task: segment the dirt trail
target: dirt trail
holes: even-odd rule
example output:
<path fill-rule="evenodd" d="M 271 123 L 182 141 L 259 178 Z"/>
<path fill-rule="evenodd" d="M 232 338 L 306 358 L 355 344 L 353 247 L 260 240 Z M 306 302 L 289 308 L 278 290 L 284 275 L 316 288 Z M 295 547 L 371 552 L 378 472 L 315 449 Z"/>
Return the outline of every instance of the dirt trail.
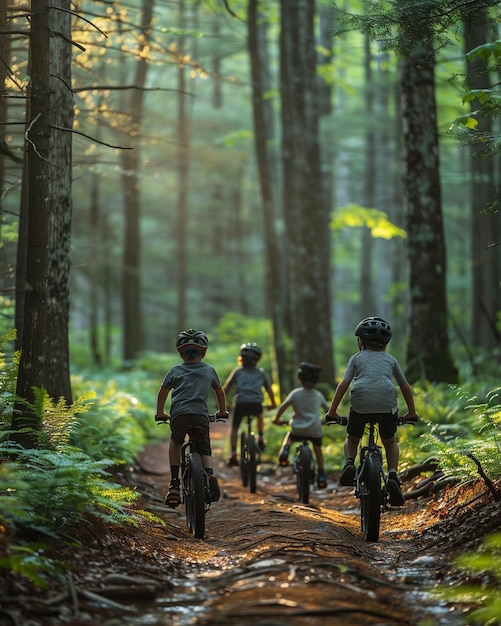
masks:
<path fill-rule="evenodd" d="M 499 523 L 499 509 L 470 516 L 470 522 L 463 523 L 466 517 L 451 517 L 447 501 L 409 502 L 401 509 L 384 512 L 379 543 L 366 543 L 361 536 L 357 502 L 348 488 L 337 488 L 337 475 L 331 473 L 327 490 L 315 490 L 307 507 L 296 502 L 293 469 L 264 465 L 258 481 L 258 494 L 251 494 L 241 486 L 238 468 L 227 468 L 223 455 L 228 434 L 221 425 L 214 428 L 216 470 L 224 497 L 212 505 L 206 520 L 207 531 L 204 541 L 193 539 L 186 526 L 183 506 L 171 511 L 162 502 L 168 485 L 167 442 L 147 448 L 137 466 L 122 472 L 122 479 L 140 491 L 139 507 L 148 510 L 164 520 L 164 525 L 153 519 L 136 527 L 80 527 L 80 546 L 60 547 L 54 556 L 68 563 L 67 578 L 54 580 L 48 590 L 31 589 L 18 580 L 9 581 L 0 600 L 0 624 L 31 626 L 90 625 L 109 626 L 155 624 L 222 626 L 226 624 L 245 626 L 313 626 L 321 622 L 330 625 L 418 625 L 426 617 L 432 625 L 456 626 L 460 623 L 460 608 L 442 606 L 427 591 L 435 582 L 448 580 L 454 573 L 450 563 L 455 550 L 471 548 L 484 531 L 480 526 L 492 516 L 491 526 Z M 183 599 L 184 585 L 190 585 L 197 601 Z M 125 587 L 117 576 L 132 577 L 133 586 Z M 180 618 L 184 601 L 186 618 Z M 3 606 L 10 615 L 4 621 Z M 119 604 L 104 603 L 106 597 Z"/>

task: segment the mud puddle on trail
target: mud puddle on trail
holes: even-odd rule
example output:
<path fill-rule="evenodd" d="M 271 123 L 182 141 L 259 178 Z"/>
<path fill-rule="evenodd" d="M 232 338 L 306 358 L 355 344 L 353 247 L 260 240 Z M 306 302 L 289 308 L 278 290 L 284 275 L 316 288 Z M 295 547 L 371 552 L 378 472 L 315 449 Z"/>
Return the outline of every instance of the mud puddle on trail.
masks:
<path fill-rule="evenodd" d="M 224 497 L 210 508 L 206 522 L 206 538 L 202 541 L 193 539 L 186 526 L 183 508 L 161 513 L 163 506 L 154 506 L 154 512 L 166 520 L 167 526 L 159 531 L 159 542 L 164 541 L 165 549 L 183 573 L 174 579 L 174 588 L 150 605 L 140 607 L 141 618 L 131 617 L 122 622 L 130 625 L 161 624 L 210 626 L 237 625 L 312 626 L 319 623 L 351 626 L 357 624 L 416 625 L 425 623 L 445 626 L 461 624 L 461 613 L 441 604 L 427 590 L 444 577 L 448 566 L 442 555 L 430 555 L 415 529 L 423 525 L 423 504 L 408 503 L 404 509 L 385 512 L 382 518 L 382 530 L 379 543 L 367 543 L 361 536 L 357 501 L 348 489 L 337 489 L 331 480 L 326 490 L 315 490 L 307 507 L 296 502 L 292 469 L 263 466 L 258 482 L 258 493 L 251 494 L 241 486 L 238 468 L 229 468 L 221 461 L 215 465 Z M 161 497 L 167 487 L 168 475 L 154 477 L 155 492 Z"/>

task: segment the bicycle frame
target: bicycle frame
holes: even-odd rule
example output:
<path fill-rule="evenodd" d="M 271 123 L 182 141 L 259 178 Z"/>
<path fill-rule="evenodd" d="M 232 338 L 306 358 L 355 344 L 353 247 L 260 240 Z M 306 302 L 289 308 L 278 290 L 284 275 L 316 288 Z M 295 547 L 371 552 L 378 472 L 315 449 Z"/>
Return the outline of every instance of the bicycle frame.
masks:
<path fill-rule="evenodd" d="M 373 542 L 378 541 L 379 536 L 381 512 L 386 503 L 388 497 L 384 475 L 382 449 L 376 442 L 376 419 L 368 421 L 368 437 L 367 444 L 361 448 L 355 490 L 355 495 L 360 501 L 361 529 L 366 540 Z"/>

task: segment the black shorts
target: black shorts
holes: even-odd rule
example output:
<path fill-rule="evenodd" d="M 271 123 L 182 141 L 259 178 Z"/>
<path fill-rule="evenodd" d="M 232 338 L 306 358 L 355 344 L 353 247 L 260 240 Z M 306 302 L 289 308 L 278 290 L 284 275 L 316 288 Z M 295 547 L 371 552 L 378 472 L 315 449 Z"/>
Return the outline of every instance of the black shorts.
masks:
<path fill-rule="evenodd" d="M 373 420 L 378 423 L 379 432 L 381 439 L 391 439 L 396 433 L 397 427 L 398 413 L 360 414 L 351 409 L 350 408 L 349 420 L 347 428 L 347 433 L 358 439 L 362 439 L 365 428 L 365 424 Z"/>
<path fill-rule="evenodd" d="M 237 431 L 244 417 L 249 416 L 258 416 L 262 414 L 263 408 L 261 403 L 247 403 L 236 403 L 233 410 L 232 428 Z"/>
<path fill-rule="evenodd" d="M 174 416 L 170 421 L 171 431 L 171 437 L 174 442 L 179 445 L 183 444 L 185 440 L 187 432 L 193 425 L 195 427 L 192 432 L 192 438 L 194 442 L 195 451 L 202 455 L 211 456 L 211 449 L 208 417 L 204 415 L 188 414 Z"/>
<path fill-rule="evenodd" d="M 308 437 L 303 435 L 295 434 L 291 432 L 290 437 L 292 442 L 301 442 L 305 440 L 305 439 L 310 440 L 314 447 L 315 446 L 320 446 L 321 448 L 322 442 L 322 437 Z"/>

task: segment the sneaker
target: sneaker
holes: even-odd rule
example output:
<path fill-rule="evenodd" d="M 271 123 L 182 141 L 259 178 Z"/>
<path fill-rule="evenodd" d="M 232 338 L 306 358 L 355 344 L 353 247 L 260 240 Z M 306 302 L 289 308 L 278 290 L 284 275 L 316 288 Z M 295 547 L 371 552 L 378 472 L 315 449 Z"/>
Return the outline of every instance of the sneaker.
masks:
<path fill-rule="evenodd" d="M 239 463 L 236 457 L 237 456 L 231 456 L 227 463 L 227 466 L 232 467 L 240 466 L 239 465 Z"/>
<path fill-rule="evenodd" d="M 389 496 L 389 504 L 392 506 L 402 507 L 405 503 L 405 499 L 402 493 L 400 486 L 400 482 L 398 476 L 396 472 L 390 472 L 387 479 L 386 484 Z"/>
<path fill-rule="evenodd" d="M 208 477 L 209 485 L 209 487 L 211 495 L 210 501 L 215 502 L 219 500 L 220 498 L 220 491 L 217 478 L 213 475 L 212 475 Z"/>
<path fill-rule="evenodd" d="M 356 472 L 355 466 L 353 462 L 349 463 L 346 463 L 344 467 L 341 475 L 338 483 L 342 486 L 353 486 Z"/>
<path fill-rule="evenodd" d="M 180 483 L 179 479 L 172 479 L 169 486 L 169 490 L 165 498 L 165 503 L 168 507 L 172 508 L 176 508 L 180 504 L 181 500 L 180 495 Z"/>
<path fill-rule="evenodd" d="M 317 478 L 317 486 L 319 489 L 323 489 L 327 487 L 327 480 L 325 472 L 323 470 L 319 470 Z"/>
<path fill-rule="evenodd" d="M 284 446 L 284 447 L 280 453 L 279 458 L 279 465 L 284 467 L 288 465 L 289 463 L 288 457 L 289 455 L 290 447 L 288 446 Z"/>
<path fill-rule="evenodd" d="M 262 436 L 259 436 L 258 439 L 257 443 L 260 450 L 263 452 L 266 446 L 266 445 Z"/>

